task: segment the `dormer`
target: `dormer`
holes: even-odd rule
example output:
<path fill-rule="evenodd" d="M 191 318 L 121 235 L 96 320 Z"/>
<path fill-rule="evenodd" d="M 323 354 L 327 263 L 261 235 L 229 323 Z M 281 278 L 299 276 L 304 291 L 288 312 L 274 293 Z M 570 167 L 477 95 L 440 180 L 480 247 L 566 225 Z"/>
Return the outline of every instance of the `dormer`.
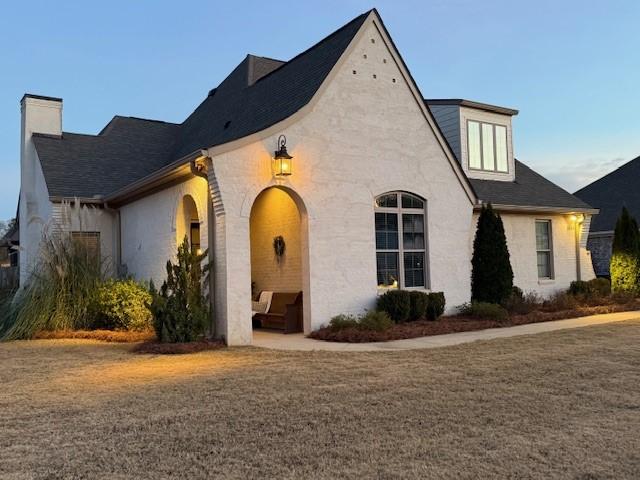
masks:
<path fill-rule="evenodd" d="M 518 114 L 517 110 L 462 99 L 430 99 L 425 101 L 468 178 L 504 181 L 515 181 L 515 169 L 512 134 L 512 117 Z"/>

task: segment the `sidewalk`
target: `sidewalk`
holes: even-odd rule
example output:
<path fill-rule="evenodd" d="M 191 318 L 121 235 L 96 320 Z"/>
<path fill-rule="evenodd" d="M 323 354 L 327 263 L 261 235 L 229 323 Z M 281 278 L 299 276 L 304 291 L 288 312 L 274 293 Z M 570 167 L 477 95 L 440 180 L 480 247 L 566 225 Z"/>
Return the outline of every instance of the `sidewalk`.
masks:
<path fill-rule="evenodd" d="M 257 331 L 253 332 L 253 346 L 263 348 L 279 350 L 311 351 L 315 350 L 353 352 L 392 351 L 442 347 L 477 341 L 554 331 L 635 319 L 640 319 L 640 311 L 630 311 L 546 322 L 536 323 L 503 328 L 496 328 L 474 331 L 383 342 L 365 343 L 342 343 L 321 341 L 307 338 L 300 334 L 293 334 L 287 335 L 276 333 Z"/>

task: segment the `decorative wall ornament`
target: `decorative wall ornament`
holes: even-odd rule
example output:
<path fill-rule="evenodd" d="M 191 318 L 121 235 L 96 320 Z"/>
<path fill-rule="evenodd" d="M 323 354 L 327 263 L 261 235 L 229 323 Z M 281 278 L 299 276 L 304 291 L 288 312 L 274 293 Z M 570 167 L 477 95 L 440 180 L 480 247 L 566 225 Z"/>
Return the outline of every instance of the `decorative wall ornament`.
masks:
<path fill-rule="evenodd" d="M 274 251 L 277 259 L 279 261 L 281 260 L 285 252 L 286 248 L 286 244 L 284 239 L 283 236 L 279 235 L 279 236 L 274 237 L 273 244 Z"/>

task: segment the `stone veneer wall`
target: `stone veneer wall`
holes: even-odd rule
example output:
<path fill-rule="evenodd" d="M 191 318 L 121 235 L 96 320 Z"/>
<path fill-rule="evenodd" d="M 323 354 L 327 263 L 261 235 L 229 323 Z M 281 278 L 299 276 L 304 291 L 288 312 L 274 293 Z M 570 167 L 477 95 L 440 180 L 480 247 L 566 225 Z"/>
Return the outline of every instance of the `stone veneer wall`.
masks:
<path fill-rule="evenodd" d="M 612 252 L 613 234 L 605 235 L 592 235 L 589 236 L 587 243 L 587 247 L 591 254 L 593 265 L 596 275 L 601 276 L 610 276 L 610 269 L 609 269 Z"/>

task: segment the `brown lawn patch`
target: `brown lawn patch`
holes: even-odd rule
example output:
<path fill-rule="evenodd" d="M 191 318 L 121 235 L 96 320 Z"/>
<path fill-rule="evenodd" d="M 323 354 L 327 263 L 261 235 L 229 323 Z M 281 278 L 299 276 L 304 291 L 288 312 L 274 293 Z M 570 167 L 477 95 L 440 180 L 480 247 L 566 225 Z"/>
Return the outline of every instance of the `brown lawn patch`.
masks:
<path fill-rule="evenodd" d="M 108 342 L 123 343 L 132 343 L 152 341 L 156 338 L 155 333 L 151 331 L 136 332 L 130 331 L 94 330 L 61 330 L 57 331 L 41 331 L 36 333 L 34 339 L 79 339 L 96 340 Z"/>
<path fill-rule="evenodd" d="M 184 356 L 131 356 L 129 345 L 78 340 L 38 340 L 0 343 L 0 479 L 38 478 L 191 479 L 219 478 L 242 479 L 265 478 L 291 479 L 410 478 L 638 479 L 640 464 L 640 319 L 610 324 L 426 350 L 360 353 L 274 351 L 248 348 L 228 348 Z"/>
<path fill-rule="evenodd" d="M 200 352 L 208 350 L 215 350 L 226 347 L 222 340 L 202 340 L 200 341 L 185 343 L 162 343 L 154 341 L 141 343 L 135 346 L 132 350 L 133 352 L 143 354 L 187 354 Z"/>

